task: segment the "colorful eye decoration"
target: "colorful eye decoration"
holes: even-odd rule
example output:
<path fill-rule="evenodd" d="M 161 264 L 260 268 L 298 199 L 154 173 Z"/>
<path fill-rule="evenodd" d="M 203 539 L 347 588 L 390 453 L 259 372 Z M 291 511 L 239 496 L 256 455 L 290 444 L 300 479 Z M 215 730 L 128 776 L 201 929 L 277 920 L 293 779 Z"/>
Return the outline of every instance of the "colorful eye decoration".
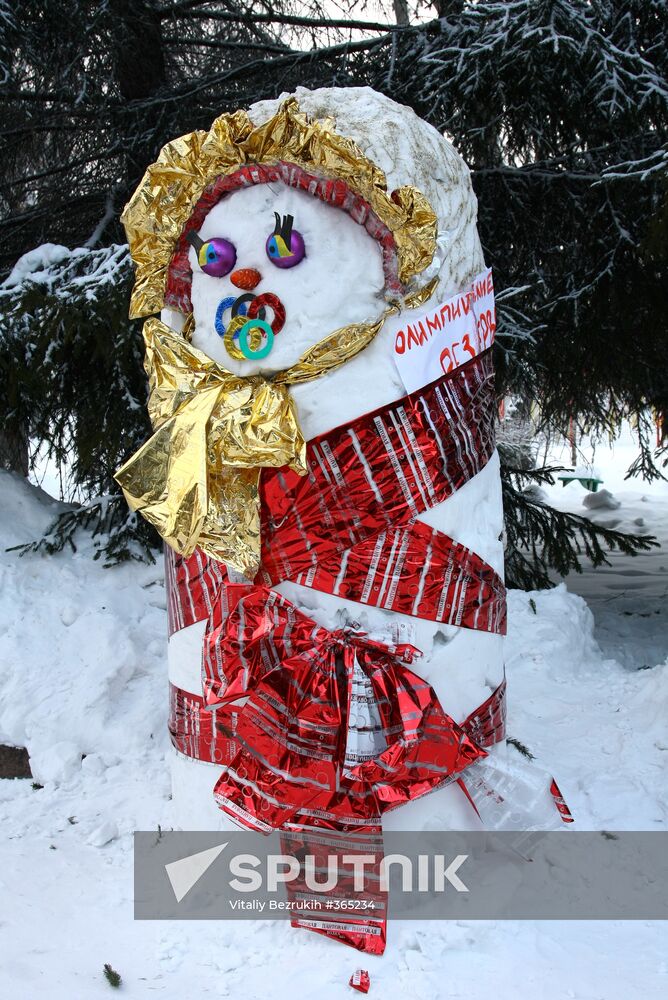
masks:
<path fill-rule="evenodd" d="M 274 213 L 276 222 L 274 231 L 266 241 L 266 252 L 269 259 L 276 267 L 283 269 L 291 268 L 299 264 L 305 257 L 305 245 L 303 237 L 293 226 L 294 218 L 290 215 L 284 216 L 282 221 L 278 213 Z"/>
<path fill-rule="evenodd" d="M 198 263 L 203 272 L 213 277 L 225 277 L 235 266 L 237 257 L 234 245 L 229 241 L 221 237 L 213 238 L 204 242 L 196 233 L 191 232 L 187 235 L 187 239 L 195 249 L 197 253 Z"/>

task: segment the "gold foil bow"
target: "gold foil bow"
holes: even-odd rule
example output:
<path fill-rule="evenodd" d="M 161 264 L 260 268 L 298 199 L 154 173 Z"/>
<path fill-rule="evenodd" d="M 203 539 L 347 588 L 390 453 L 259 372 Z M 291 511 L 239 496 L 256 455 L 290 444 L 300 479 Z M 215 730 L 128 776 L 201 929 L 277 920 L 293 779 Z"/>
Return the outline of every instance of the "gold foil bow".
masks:
<path fill-rule="evenodd" d="M 316 378 L 346 362 L 370 343 L 394 308 L 390 306 L 375 323 L 351 325 L 336 331 L 307 351 L 294 366 L 267 379 L 259 375 L 241 377 L 226 371 L 154 317 L 144 323 L 146 351 L 145 366 L 149 379 L 149 413 L 155 433 L 115 475 L 131 508 L 141 513 L 176 551 L 188 557 L 197 547 L 252 579 L 260 565 L 260 522 L 259 481 L 261 468 L 288 466 L 301 475 L 306 475 L 305 444 L 288 386 Z"/>

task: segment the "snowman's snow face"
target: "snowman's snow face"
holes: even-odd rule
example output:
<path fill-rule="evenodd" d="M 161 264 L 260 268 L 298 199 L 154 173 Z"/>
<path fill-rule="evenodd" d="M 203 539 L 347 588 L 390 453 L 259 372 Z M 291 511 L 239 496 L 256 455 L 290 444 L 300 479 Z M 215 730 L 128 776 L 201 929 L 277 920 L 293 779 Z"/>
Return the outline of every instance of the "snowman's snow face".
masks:
<path fill-rule="evenodd" d="M 189 252 L 192 275 L 191 299 L 195 324 L 193 345 L 229 370 L 241 375 L 280 370 L 294 365 L 305 351 L 335 330 L 351 323 L 375 321 L 384 309 L 384 278 L 380 248 L 364 229 L 341 210 L 281 184 L 262 184 L 236 191 L 221 200 L 210 210 Z M 269 353 L 260 356 L 272 338 L 252 331 L 243 333 L 241 320 L 232 323 L 234 353 L 258 354 L 249 360 L 232 357 L 224 344 L 233 313 L 261 320 L 264 310 L 264 322 L 276 330 Z M 262 304 L 262 310 L 252 305 L 255 296 Z"/>

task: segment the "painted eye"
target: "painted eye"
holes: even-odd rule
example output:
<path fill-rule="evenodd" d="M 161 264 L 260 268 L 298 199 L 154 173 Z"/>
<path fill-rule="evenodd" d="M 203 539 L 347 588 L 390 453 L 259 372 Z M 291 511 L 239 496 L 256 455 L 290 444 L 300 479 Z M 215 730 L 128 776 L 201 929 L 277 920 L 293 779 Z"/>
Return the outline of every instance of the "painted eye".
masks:
<path fill-rule="evenodd" d="M 202 241 L 194 232 L 187 235 L 188 240 L 194 247 L 197 254 L 198 263 L 202 271 L 208 275 L 215 277 L 222 277 L 228 274 L 235 266 L 237 257 L 234 245 L 227 239 L 220 237 L 213 238 L 207 241 Z"/>
<path fill-rule="evenodd" d="M 266 252 L 269 259 L 276 267 L 283 269 L 289 269 L 299 264 L 305 258 L 305 242 L 300 232 L 293 228 L 293 217 L 289 215 L 285 216 L 281 219 L 279 215 L 275 213 L 276 224 L 273 232 L 266 241 Z"/>

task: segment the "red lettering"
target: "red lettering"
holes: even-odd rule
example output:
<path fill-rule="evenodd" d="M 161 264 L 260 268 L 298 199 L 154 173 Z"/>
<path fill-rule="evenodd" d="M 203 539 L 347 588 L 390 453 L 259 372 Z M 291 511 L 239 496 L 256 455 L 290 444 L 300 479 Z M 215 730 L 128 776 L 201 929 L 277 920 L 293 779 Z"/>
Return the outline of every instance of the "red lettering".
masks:
<path fill-rule="evenodd" d="M 454 363 L 451 356 L 450 350 L 446 348 L 441 352 L 440 359 L 440 363 L 443 370 L 446 374 L 450 372 L 454 368 Z M 444 362 L 447 358 L 448 363 L 447 367 Z"/>
<path fill-rule="evenodd" d="M 495 315 L 493 310 L 487 310 L 478 317 L 477 330 L 479 342 L 484 349 L 492 342 L 496 328 Z"/>
<path fill-rule="evenodd" d="M 439 314 L 435 314 L 433 320 L 429 317 L 426 318 L 427 328 L 431 332 L 437 331 L 441 329 L 441 318 Z"/>
<path fill-rule="evenodd" d="M 468 333 L 464 335 L 462 343 L 463 348 L 469 353 L 471 357 L 475 357 L 476 353 L 475 349 L 471 346 L 469 334 Z"/>
<path fill-rule="evenodd" d="M 404 354 L 406 347 L 405 338 L 405 334 L 403 330 L 399 330 L 396 336 L 395 343 L 395 352 L 398 354 Z"/>
<path fill-rule="evenodd" d="M 414 345 L 419 347 L 419 341 L 417 337 L 415 332 L 410 324 L 409 324 L 407 328 L 408 336 L 408 345 L 409 349 Z"/>

